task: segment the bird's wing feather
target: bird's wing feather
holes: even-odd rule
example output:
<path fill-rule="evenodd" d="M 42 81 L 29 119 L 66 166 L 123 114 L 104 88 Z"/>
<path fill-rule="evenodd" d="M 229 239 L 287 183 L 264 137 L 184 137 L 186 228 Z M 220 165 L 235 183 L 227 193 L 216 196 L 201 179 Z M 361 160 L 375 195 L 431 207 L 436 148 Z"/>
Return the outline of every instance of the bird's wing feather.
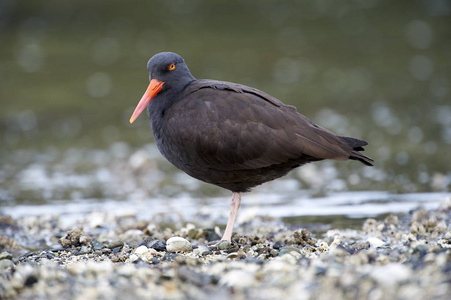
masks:
<path fill-rule="evenodd" d="M 200 81 L 193 87 L 188 87 L 180 101 L 175 104 L 168 112 L 166 129 L 171 141 L 184 150 L 179 158 L 182 163 L 199 164 L 217 170 L 257 169 L 298 159 L 305 155 L 318 159 L 333 159 L 344 160 L 348 159 L 352 148 L 336 135 L 329 131 L 316 125 L 306 117 L 296 111 L 294 107 L 286 105 L 274 98 L 258 90 L 241 85 L 215 81 L 206 80 Z M 177 114 L 171 115 L 171 111 L 177 111 Z"/>

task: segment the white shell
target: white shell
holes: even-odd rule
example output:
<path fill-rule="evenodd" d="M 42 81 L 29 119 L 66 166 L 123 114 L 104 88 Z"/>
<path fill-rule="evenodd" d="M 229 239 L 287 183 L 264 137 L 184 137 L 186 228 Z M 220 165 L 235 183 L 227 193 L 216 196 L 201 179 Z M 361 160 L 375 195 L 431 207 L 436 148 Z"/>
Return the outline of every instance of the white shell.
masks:
<path fill-rule="evenodd" d="M 151 248 L 147 248 L 146 246 L 139 246 L 135 251 L 130 257 L 130 259 L 132 262 L 137 260 L 138 257 L 142 259 L 145 262 L 149 263 L 154 259 L 157 254 L 157 252 L 156 250 Z"/>
<path fill-rule="evenodd" d="M 129 258 L 131 262 L 134 262 L 138 260 L 139 259 L 138 255 L 134 254 L 131 254 Z"/>
<path fill-rule="evenodd" d="M 184 252 L 191 251 L 192 247 L 191 243 L 187 240 L 181 237 L 172 237 L 167 240 L 166 245 L 166 250 L 170 252 Z"/>
<path fill-rule="evenodd" d="M 143 254 L 144 253 L 148 252 L 148 248 L 147 247 L 143 245 L 144 246 L 140 246 L 134 251 L 134 255 L 135 254 L 139 256 Z"/>
<path fill-rule="evenodd" d="M 381 247 L 386 244 L 385 243 L 385 241 L 384 243 L 381 239 L 374 237 L 370 237 L 372 238 L 368 238 L 367 241 L 369 242 L 370 246 L 370 247 L 375 248 Z"/>

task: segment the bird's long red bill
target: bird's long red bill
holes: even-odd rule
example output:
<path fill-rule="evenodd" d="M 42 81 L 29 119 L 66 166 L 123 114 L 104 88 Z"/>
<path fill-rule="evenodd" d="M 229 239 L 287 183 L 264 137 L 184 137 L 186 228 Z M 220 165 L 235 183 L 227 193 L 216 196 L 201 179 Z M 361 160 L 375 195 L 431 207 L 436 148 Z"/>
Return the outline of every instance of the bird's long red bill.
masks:
<path fill-rule="evenodd" d="M 130 123 L 133 123 L 148 105 L 153 97 L 159 92 L 160 92 L 164 83 L 164 82 L 156 80 L 157 79 L 152 79 L 146 91 L 139 102 L 132 115 L 130 119 Z"/>

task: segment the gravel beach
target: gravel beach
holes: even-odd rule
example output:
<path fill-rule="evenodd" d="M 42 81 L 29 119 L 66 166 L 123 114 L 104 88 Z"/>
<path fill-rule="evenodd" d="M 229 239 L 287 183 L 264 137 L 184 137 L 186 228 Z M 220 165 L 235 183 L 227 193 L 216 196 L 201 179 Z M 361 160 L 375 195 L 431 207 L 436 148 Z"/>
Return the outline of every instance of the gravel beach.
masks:
<path fill-rule="evenodd" d="M 437 210 L 415 209 L 404 217 L 389 215 L 384 220 L 366 219 L 360 229 L 333 229 L 315 235 L 303 228 L 295 228 L 269 217 L 258 217 L 236 226 L 232 243 L 218 242 L 220 235 L 218 226 L 204 227 L 182 222 L 168 223 L 139 220 L 135 215 L 116 216 L 108 212 L 97 211 L 66 227 L 58 216 L 31 216 L 15 218 L 6 215 L 0 216 L 0 299 L 132 299 L 140 297 L 151 299 L 268 299 L 448 299 L 451 289 L 451 199 L 445 199 Z"/>

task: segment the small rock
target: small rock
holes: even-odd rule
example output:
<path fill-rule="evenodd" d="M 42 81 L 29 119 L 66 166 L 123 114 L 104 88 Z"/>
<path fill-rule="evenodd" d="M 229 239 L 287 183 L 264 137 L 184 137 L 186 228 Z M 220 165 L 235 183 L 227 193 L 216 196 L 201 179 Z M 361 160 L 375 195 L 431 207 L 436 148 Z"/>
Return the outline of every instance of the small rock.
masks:
<path fill-rule="evenodd" d="M 92 238 L 80 229 L 76 228 L 66 233 L 66 235 L 59 240 L 59 242 L 64 248 L 77 247 L 83 245 L 88 245 L 90 246 L 92 242 Z"/>
<path fill-rule="evenodd" d="M 335 253 L 339 253 L 341 250 L 344 253 L 349 254 L 353 254 L 357 252 L 358 252 L 358 248 L 354 247 L 356 246 L 346 244 L 344 243 L 339 243 L 335 248 L 334 250 L 338 251 Z"/>
<path fill-rule="evenodd" d="M 149 247 L 144 246 L 140 246 L 137 248 L 136 249 L 134 253 L 137 255 L 140 255 L 146 252 L 147 252 L 148 248 Z"/>
<path fill-rule="evenodd" d="M 159 264 L 160 263 L 160 259 L 159 258 L 155 258 L 149 263 L 155 264 Z"/>
<path fill-rule="evenodd" d="M 193 239 L 198 239 L 206 234 L 205 233 L 203 230 L 203 229 L 194 228 L 190 228 L 188 232 L 188 236 Z"/>
<path fill-rule="evenodd" d="M 0 260 L 7 259 L 11 259 L 14 257 L 11 254 L 6 251 L 4 251 L 0 253 Z"/>
<path fill-rule="evenodd" d="M 439 239 L 437 243 L 443 248 L 451 248 L 451 240 L 449 239 Z"/>
<path fill-rule="evenodd" d="M 293 265 L 297 264 L 297 259 L 290 253 L 285 253 L 285 254 L 281 256 L 281 259 L 286 262 Z M 294 253 L 296 252 L 291 252 Z M 279 255 L 280 257 L 280 252 Z"/>
<path fill-rule="evenodd" d="M 91 241 L 91 237 L 90 237 L 86 235 L 81 235 L 79 239 L 80 244 L 85 245 L 90 243 Z"/>
<path fill-rule="evenodd" d="M 385 245 L 385 241 L 384 243 L 381 239 L 374 237 L 372 237 L 367 239 L 367 243 L 368 241 L 370 245 L 370 247 L 374 248 L 383 247 L 381 246 Z"/>
<path fill-rule="evenodd" d="M 136 248 L 140 246 L 140 245 L 139 243 L 135 241 L 130 241 L 132 242 L 128 243 L 128 246 L 131 248 Z"/>
<path fill-rule="evenodd" d="M 391 263 L 381 266 L 375 266 L 370 274 L 371 277 L 381 284 L 387 286 L 392 286 L 398 283 L 409 279 L 412 274 L 410 269 L 406 266 L 399 263 Z"/>
<path fill-rule="evenodd" d="M 95 250 L 99 250 L 105 248 L 106 246 L 102 243 L 96 239 L 95 238 L 92 242 L 93 249 Z"/>
<path fill-rule="evenodd" d="M 48 250 L 52 252 L 58 252 L 66 250 L 62 247 L 58 247 L 60 248 L 52 248 Z"/>
<path fill-rule="evenodd" d="M 327 268 L 326 266 L 320 265 L 315 265 L 314 268 L 314 274 L 317 276 L 322 276 L 326 274 L 328 269 Z"/>
<path fill-rule="evenodd" d="M 414 251 L 412 252 L 416 253 L 420 253 L 422 255 L 427 254 L 425 253 L 429 250 L 429 246 L 426 244 L 421 243 L 417 244 L 414 248 Z"/>
<path fill-rule="evenodd" d="M 122 247 L 124 246 L 124 242 L 120 240 L 114 240 L 110 242 L 108 246 L 109 249 L 113 249 L 118 247 Z"/>
<path fill-rule="evenodd" d="M 211 251 L 209 247 L 205 245 L 202 245 L 197 248 L 197 252 L 202 256 L 204 256 L 212 253 L 211 252 Z"/>
<path fill-rule="evenodd" d="M 221 240 L 217 246 L 218 249 L 221 250 L 226 250 L 230 248 L 231 247 L 231 243 L 227 241 L 223 240 L 222 242 Z"/>
<path fill-rule="evenodd" d="M 324 242 L 320 242 L 318 248 L 317 248 L 320 252 L 324 253 L 329 251 L 329 247 L 327 243 L 323 241 Z"/>
<path fill-rule="evenodd" d="M 87 246 L 85 245 L 81 247 L 80 250 L 75 253 L 75 255 L 80 255 L 90 253 L 92 250 L 90 246 Z"/>
<path fill-rule="evenodd" d="M 154 260 L 156 255 L 158 254 L 156 250 L 152 248 L 148 248 L 145 246 L 139 246 L 135 251 L 130 257 L 130 260 L 133 262 L 137 260 L 140 258 L 145 262 L 150 263 Z"/>
<path fill-rule="evenodd" d="M 284 246 L 283 245 L 281 242 L 277 241 L 273 244 L 273 249 L 279 250 L 280 249 Z"/>
<path fill-rule="evenodd" d="M 11 260 L 7 259 L 4 259 L 0 260 L 0 273 L 5 274 L 9 273 L 7 272 L 9 271 L 13 271 L 15 269 L 15 265 Z"/>
<path fill-rule="evenodd" d="M 398 216 L 391 214 L 387 216 L 384 220 L 384 222 L 388 224 L 389 225 L 397 225 L 399 224 L 399 220 Z"/>
<path fill-rule="evenodd" d="M 231 252 L 233 253 L 229 253 L 227 256 L 228 259 L 233 259 L 238 257 L 238 253 L 236 252 Z"/>
<path fill-rule="evenodd" d="M 219 231 L 217 227 L 208 229 L 203 230 L 207 233 L 204 233 L 208 241 L 216 241 L 221 239 L 221 237 L 218 233 L 217 231 Z"/>
<path fill-rule="evenodd" d="M 100 251 L 105 254 L 109 254 L 112 253 L 112 250 L 108 248 L 104 248 Z"/>
<path fill-rule="evenodd" d="M 112 251 L 114 253 L 119 253 L 121 251 L 122 247 L 123 246 L 118 246 L 120 247 L 113 248 Z"/>
<path fill-rule="evenodd" d="M 282 255 L 289 253 L 293 251 L 299 253 L 300 253 L 300 249 L 296 247 L 292 246 L 286 246 L 281 248 L 278 255 L 280 256 L 284 256 Z"/>
<path fill-rule="evenodd" d="M 147 243 L 147 247 L 150 248 L 152 248 L 158 251 L 166 251 L 166 243 L 164 241 L 154 240 Z"/>
<path fill-rule="evenodd" d="M 172 253 L 165 253 L 165 254 L 162 259 L 164 261 L 171 261 L 178 257 L 179 255 L 180 254 Z"/>
<path fill-rule="evenodd" d="M 296 244 L 303 246 L 312 245 L 312 246 L 316 244 L 316 240 L 311 238 L 311 235 L 309 231 L 305 229 L 299 229 L 301 230 L 296 230 L 293 235 L 294 240 Z"/>
<path fill-rule="evenodd" d="M 143 240 L 144 236 L 144 232 L 142 230 L 136 229 L 132 229 L 128 230 L 119 236 L 119 240 L 120 239 L 126 243 L 129 244 L 135 242 L 139 244 Z"/>
<path fill-rule="evenodd" d="M 33 285 L 38 282 L 38 279 L 35 274 L 30 274 L 30 275 L 26 277 L 24 284 L 24 286 L 29 287 Z"/>
<path fill-rule="evenodd" d="M 166 250 L 170 252 L 187 252 L 192 250 L 192 246 L 190 242 L 187 240 L 181 237 L 172 237 L 166 241 Z"/>
<path fill-rule="evenodd" d="M 198 272 L 196 272 L 186 267 L 183 266 L 178 269 L 177 274 L 182 281 L 188 282 L 195 285 L 196 286 L 203 287 L 201 286 L 206 286 L 211 280 L 209 275 Z"/>
<path fill-rule="evenodd" d="M 131 254 L 130 257 L 130 262 L 132 262 L 132 263 L 138 260 L 139 258 L 139 256 L 135 254 Z"/>
<path fill-rule="evenodd" d="M 226 274 L 220 279 L 219 284 L 225 286 L 232 287 L 238 289 L 243 289 L 247 288 L 251 286 L 255 283 L 255 277 L 254 273 L 247 270 L 232 270 Z"/>

